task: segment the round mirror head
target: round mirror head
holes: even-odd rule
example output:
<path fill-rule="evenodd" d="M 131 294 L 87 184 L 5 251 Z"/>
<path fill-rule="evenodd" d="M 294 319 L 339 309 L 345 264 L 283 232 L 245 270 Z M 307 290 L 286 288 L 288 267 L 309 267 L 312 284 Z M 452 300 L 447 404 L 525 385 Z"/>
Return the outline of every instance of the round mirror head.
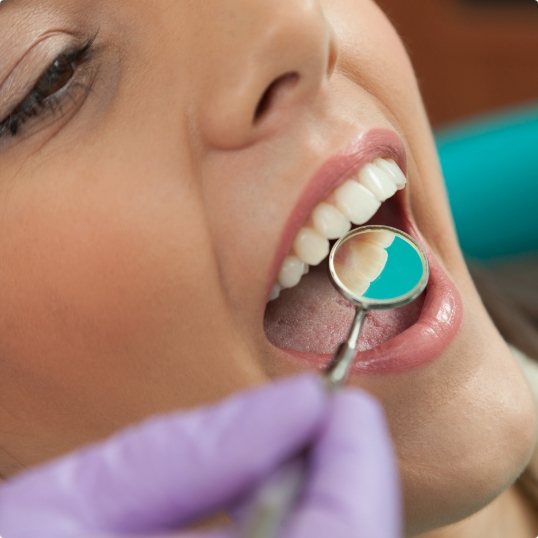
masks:
<path fill-rule="evenodd" d="M 340 293 L 357 306 L 367 309 L 391 308 L 405 305 L 418 297 L 425 287 L 429 278 L 429 266 L 425 255 L 413 238 L 401 231 L 391 227 L 372 225 L 353 230 L 336 242 L 332 248 L 329 258 L 329 268 L 332 281 Z"/>

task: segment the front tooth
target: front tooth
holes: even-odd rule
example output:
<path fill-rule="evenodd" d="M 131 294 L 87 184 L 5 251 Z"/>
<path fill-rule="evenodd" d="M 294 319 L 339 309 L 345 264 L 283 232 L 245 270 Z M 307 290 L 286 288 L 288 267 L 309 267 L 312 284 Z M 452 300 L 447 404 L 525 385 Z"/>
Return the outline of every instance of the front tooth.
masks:
<path fill-rule="evenodd" d="M 305 263 L 295 256 L 290 255 L 285 258 L 278 277 L 278 284 L 283 288 L 290 288 L 298 284 L 304 273 Z"/>
<path fill-rule="evenodd" d="M 381 245 L 370 243 L 366 241 L 361 241 L 353 244 L 349 250 L 346 262 L 350 274 L 356 274 L 372 281 L 378 277 L 386 264 L 388 257 L 388 253 Z"/>
<path fill-rule="evenodd" d="M 399 190 L 403 189 L 406 185 L 407 180 L 405 176 L 400 168 L 394 160 L 390 159 L 383 159 L 379 158 L 374 161 L 374 163 L 389 174 Z"/>
<path fill-rule="evenodd" d="M 305 263 L 312 265 L 317 265 L 329 254 L 329 243 L 327 239 L 323 237 L 316 231 L 310 228 L 306 227 L 300 229 L 293 246 L 295 254 Z"/>
<path fill-rule="evenodd" d="M 397 189 L 395 184 L 384 170 L 371 163 L 369 163 L 361 169 L 358 175 L 359 182 L 374 194 L 378 200 L 382 202 L 394 195 Z"/>
<path fill-rule="evenodd" d="M 351 229 L 351 222 L 337 209 L 333 205 L 325 203 L 320 203 L 314 210 L 312 214 L 312 221 L 316 230 L 322 235 L 328 239 L 336 239 L 346 234 Z"/>
<path fill-rule="evenodd" d="M 350 290 L 359 295 L 364 294 L 371 284 L 381 273 L 386 264 L 388 257 L 388 253 L 381 245 L 367 242 L 368 241 L 362 241 L 354 244 L 347 249 L 340 251 L 335 259 L 335 267 L 341 280 Z"/>
<path fill-rule="evenodd" d="M 359 225 L 368 221 L 376 212 L 382 203 L 364 186 L 354 180 L 348 180 L 339 187 L 334 193 L 335 205 L 353 224 Z"/>
<path fill-rule="evenodd" d="M 386 249 L 391 246 L 395 238 L 395 234 L 392 231 L 379 229 L 371 232 L 365 232 L 361 234 L 361 238 L 366 242 L 372 243 L 380 246 Z"/>

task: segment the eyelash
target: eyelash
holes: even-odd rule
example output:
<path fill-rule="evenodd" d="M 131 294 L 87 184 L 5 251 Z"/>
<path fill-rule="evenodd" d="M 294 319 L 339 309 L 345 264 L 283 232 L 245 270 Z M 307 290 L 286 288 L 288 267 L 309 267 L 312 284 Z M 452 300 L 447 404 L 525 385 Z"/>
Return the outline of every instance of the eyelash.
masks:
<path fill-rule="evenodd" d="M 90 89 L 88 81 L 77 81 L 77 72 L 81 66 L 91 60 L 95 35 L 85 43 L 82 47 L 65 51 L 57 57 L 39 77 L 32 89 L 5 119 L 0 122 L 0 139 L 7 137 L 16 138 L 21 132 L 21 127 L 30 120 L 35 120 L 47 113 L 54 114 L 62 111 L 62 106 L 66 99 L 74 100 L 73 92 L 78 89 L 86 92 Z M 67 81 L 49 95 L 43 95 L 43 87 L 57 83 L 64 73 L 62 69 L 68 66 L 72 72 Z"/>

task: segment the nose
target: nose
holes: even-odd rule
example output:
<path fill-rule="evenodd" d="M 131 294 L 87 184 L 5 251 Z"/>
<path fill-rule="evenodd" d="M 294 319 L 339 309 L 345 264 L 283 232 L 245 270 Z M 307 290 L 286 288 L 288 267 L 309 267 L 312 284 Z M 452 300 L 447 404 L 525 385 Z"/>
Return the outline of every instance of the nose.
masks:
<path fill-rule="evenodd" d="M 224 149 L 234 149 L 248 146 L 281 128 L 314 101 L 333 70 L 337 55 L 333 32 L 317 0 L 234 0 L 233 5 L 238 9 L 227 13 L 226 22 L 218 25 L 217 34 L 213 36 L 213 47 L 217 47 L 214 58 L 206 64 L 212 71 L 205 85 L 209 89 L 198 102 L 201 112 L 201 129 L 206 142 L 213 147 Z M 232 2 L 219 0 L 229 8 Z"/>

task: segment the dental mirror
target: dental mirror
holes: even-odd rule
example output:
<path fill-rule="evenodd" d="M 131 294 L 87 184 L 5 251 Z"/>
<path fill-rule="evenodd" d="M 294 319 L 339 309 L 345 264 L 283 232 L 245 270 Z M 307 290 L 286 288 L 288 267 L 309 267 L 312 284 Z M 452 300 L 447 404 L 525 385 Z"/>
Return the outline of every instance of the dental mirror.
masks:
<path fill-rule="evenodd" d="M 329 272 L 332 283 L 341 294 L 356 307 L 356 313 L 346 341 L 340 345 L 326 372 L 326 376 L 331 384 L 336 386 L 344 381 L 348 370 L 356 354 L 356 349 L 365 316 L 370 309 L 380 309 L 400 307 L 416 299 L 424 290 L 429 278 L 429 265 L 426 257 L 414 239 L 400 230 L 387 226 L 371 225 L 353 230 L 336 242 L 332 248 L 329 258 Z"/>

